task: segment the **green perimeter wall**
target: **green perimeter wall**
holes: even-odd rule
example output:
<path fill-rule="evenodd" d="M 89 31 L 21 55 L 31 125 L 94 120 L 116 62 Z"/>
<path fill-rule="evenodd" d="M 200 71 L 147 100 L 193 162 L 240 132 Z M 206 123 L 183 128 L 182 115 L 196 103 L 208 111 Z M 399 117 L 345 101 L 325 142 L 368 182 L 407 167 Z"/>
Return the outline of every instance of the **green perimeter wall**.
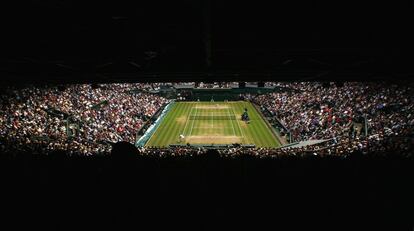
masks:
<path fill-rule="evenodd" d="M 221 89 L 190 89 L 186 88 L 188 89 L 178 89 L 177 92 L 178 93 L 181 91 L 191 91 L 192 93 L 192 97 L 188 99 L 190 100 L 197 101 L 197 100 L 204 101 L 211 101 L 211 99 L 214 99 L 214 101 L 223 101 L 228 100 L 230 101 L 239 100 L 239 95 L 248 93 L 255 94 L 262 94 L 272 92 L 276 89 L 272 88 L 243 88 Z"/>

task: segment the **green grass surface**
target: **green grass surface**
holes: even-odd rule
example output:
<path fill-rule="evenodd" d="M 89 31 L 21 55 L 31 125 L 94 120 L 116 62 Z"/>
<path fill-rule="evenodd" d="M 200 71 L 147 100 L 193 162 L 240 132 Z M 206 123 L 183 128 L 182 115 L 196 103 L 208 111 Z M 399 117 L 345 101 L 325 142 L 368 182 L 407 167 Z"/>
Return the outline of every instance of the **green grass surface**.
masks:
<path fill-rule="evenodd" d="M 145 146 L 165 147 L 171 144 L 184 144 L 188 143 L 193 144 L 230 144 L 234 143 L 249 144 L 253 144 L 259 147 L 279 147 L 280 144 L 276 137 L 260 115 L 251 103 L 242 101 L 235 102 L 176 102 L 166 116 Z M 250 118 L 249 124 L 241 120 L 241 116 L 246 107 Z M 180 140 L 180 134 L 184 135 L 184 140 Z"/>

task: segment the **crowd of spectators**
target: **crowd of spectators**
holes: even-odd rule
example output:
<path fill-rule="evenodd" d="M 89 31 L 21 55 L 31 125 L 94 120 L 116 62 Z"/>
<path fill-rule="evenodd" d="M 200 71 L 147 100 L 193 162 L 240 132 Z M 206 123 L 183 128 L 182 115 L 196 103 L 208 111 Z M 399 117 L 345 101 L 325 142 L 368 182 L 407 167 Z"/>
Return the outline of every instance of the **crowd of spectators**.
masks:
<path fill-rule="evenodd" d="M 334 149 L 328 148 L 319 152 L 336 153 L 349 152 L 354 150 L 387 151 L 396 150 L 408 152 L 414 146 L 412 137 L 414 121 L 413 113 L 414 101 L 413 86 L 409 84 L 368 83 L 350 82 L 342 84 L 327 84 L 307 82 L 302 83 L 285 83 L 277 85 L 290 89 L 262 95 L 247 95 L 246 97 L 260 106 L 262 110 L 271 114 L 271 120 L 279 121 L 282 134 L 291 135 L 293 141 L 335 139 L 338 144 Z"/>
<path fill-rule="evenodd" d="M 319 157 L 333 157 L 342 159 L 347 158 L 355 154 L 377 157 L 386 157 L 391 153 L 396 153 L 395 157 L 409 158 L 413 157 L 414 142 L 413 138 L 407 137 L 396 137 L 394 136 L 379 138 L 375 135 L 367 138 L 343 138 L 339 141 L 335 139 L 314 145 L 306 145 L 299 147 L 270 148 L 248 147 L 237 145 L 231 145 L 227 148 L 218 149 L 218 153 L 223 157 L 238 158 L 243 156 L 247 156 L 259 158 L 299 158 L 316 156 Z M 209 152 L 209 149 L 198 147 L 171 147 L 169 148 L 139 148 L 139 153 L 149 156 L 160 158 L 172 157 L 193 156 L 203 155 Z"/>
<path fill-rule="evenodd" d="M 414 102 L 413 86 L 409 84 L 361 83 L 351 82 L 340 85 L 305 82 L 307 83 L 281 83 L 265 84 L 279 89 L 271 93 L 263 94 L 247 94 L 242 96 L 258 105 L 271 122 L 279 124 L 280 134 L 292 137 L 291 142 L 311 140 L 330 140 L 316 145 L 297 147 L 288 147 L 279 149 L 261 148 L 230 147 L 219 151 L 220 155 L 231 156 L 247 155 L 263 157 L 318 155 L 344 156 L 352 152 L 369 153 L 384 153 L 397 150 L 405 155 L 410 155 L 413 148 Z M 60 150 L 73 154 L 89 155 L 99 153 L 110 153 L 111 144 L 121 141 L 135 142 L 137 131 L 164 105 L 170 101 L 149 91 L 164 86 L 175 86 L 171 83 L 159 84 L 155 83 L 145 84 L 126 84 L 78 85 L 7 88 L 1 96 L 0 119 L 0 151 L 20 150 L 35 153 L 41 153 Z M 140 148 L 139 152 L 144 155 L 164 157 L 168 156 L 199 155 L 207 152 L 207 148 L 177 147 L 175 148 Z"/>
<path fill-rule="evenodd" d="M 202 82 L 197 85 L 196 84 L 196 88 L 205 89 L 230 89 L 230 88 L 238 86 L 238 82 L 223 82 L 205 83 Z"/>
<path fill-rule="evenodd" d="M 157 95 L 142 92 L 143 84 L 107 84 L 96 86 L 86 85 L 78 85 L 38 87 L 33 86 L 19 89 L 7 89 L 5 94 L 1 95 L 0 124 L 0 130 L 2 139 L 1 144 L 2 151 L 24 149 L 35 153 L 62 150 L 72 153 L 92 154 L 109 152 L 111 148 L 110 142 L 127 141 L 133 143 L 137 132 L 145 122 L 159 110 L 168 100 Z M 73 128 L 73 136 L 67 133 Z"/>

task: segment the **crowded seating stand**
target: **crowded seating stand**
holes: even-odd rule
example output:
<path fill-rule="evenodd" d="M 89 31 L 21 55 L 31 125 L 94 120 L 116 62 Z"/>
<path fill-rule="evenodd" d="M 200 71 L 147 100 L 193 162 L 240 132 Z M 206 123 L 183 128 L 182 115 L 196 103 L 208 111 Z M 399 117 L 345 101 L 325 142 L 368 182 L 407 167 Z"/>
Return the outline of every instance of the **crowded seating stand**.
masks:
<path fill-rule="evenodd" d="M 264 112 L 270 113 L 272 119 L 279 121 L 289 131 L 282 131 L 282 135 L 288 132 L 293 142 L 320 139 L 328 139 L 333 141 L 317 145 L 295 148 L 257 148 L 235 147 L 218 151 L 224 156 L 250 155 L 264 158 L 286 156 L 320 155 L 318 156 L 345 156 L 356 152 L 364 154 L 375 153 L 397 152 L 409 157 L 413 148 L 414 97 L 412 84 L 365 83 L 355 82 L 348 82 L 341 84 L 329 84 L 309 82 L 300 83 L 266 83 L 266 87 L 272 87 L 279 89 L 289 89 L 265 94 L 246 94 L 241 98 L 253 102 Z M 0 99 L 1 103 L 0 114 L 1 152 L 30 152 L 35 154 L 65 151 L 71 155 L 90 155 L 110 153 L 113 144 L 122 140 L 134 144 L 137 131 L 162 107 L 170 102 L 170 100 L 144 90 L 155 90 L 163 86 L 174 86 L 174 84 L 151 84 L 135 83 L 133 84 L 102 84 L 97 86 L 83 84 L 60 86 L 44 86 L 12 87 L 5 89 Z M 161 156 L 199 155 L 207 152 L 205 148 L 193 147 L 164 148 L 147 147 L 138 149 L 142 155 Z M 212 84 L 204 84 L 204 88 Z"/>

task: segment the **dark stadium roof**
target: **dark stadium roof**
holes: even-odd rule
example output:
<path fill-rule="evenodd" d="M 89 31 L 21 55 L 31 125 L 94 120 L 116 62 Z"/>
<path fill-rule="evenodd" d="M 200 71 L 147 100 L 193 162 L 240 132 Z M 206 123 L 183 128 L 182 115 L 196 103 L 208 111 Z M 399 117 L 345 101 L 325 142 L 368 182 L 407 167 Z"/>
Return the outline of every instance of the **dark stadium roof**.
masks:
<path fill-rule="evenodd" d="M 413 37 L 411 33 L 413 18 L 413 3 L 404 4 L 347 2 L 340 6 L 331 3 L 280 1 L 229 1 L 210 0 L 152 1 L 116 1 L 30 0 L 21 2 L 11 1 L 1 8 L 6 12 L 1 15 L 2 38 L 0 60 L 0 71 L 3 81 L 20 79 L 36 81 L 96 81 L 100 82 L 115 81 L 173 81 L 210 79 L 215 80 L 249 80 L 253 77 L 264 80 L 329 80 L 333 78 L 350 79 L 391 79 L 414 76 L 410 66 Z M 211 55 L 211 65 L 206 61 L 207 52 Z"/>

